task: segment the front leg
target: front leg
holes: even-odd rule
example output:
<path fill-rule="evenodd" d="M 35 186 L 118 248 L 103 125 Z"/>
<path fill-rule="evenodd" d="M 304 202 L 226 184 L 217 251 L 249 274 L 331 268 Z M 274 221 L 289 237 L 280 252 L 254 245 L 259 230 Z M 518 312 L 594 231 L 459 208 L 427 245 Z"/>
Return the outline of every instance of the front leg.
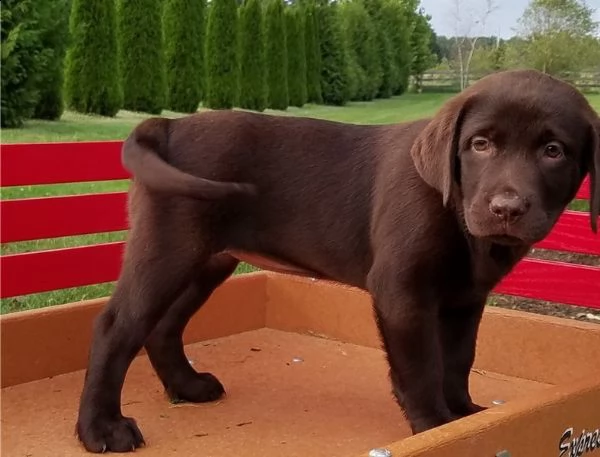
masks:
<path fill-rule="evenodd" d="M 454 307 L 441 307 L 439 316 L 444 365 L 444 392 L 447 403 L 453 414 L 463 417 L 486 409 L 473 403 L 469 391 L 469 375 L 475 358 L 476 340 L 479 326 L 485 303 L 485 298 L 474 301 Z"/>
<path fill-rule="evenodd" d="M 402 408 L 410 424 L 413 433 L 418 433 L 449 422 L 455 418 L 447 405 L 443 387 L 444 371 L 437 316 L 438 310 L 437 305 L 432 298 L 426 296 L 428 290 L 409 284 L 405 277 L 403 282 L 398 280 L 397 270 L 388 267 L 371 272 L 369 279 L 369 288 L 373 297 L 377 321 L 387 355 L 394 395 Z"/>

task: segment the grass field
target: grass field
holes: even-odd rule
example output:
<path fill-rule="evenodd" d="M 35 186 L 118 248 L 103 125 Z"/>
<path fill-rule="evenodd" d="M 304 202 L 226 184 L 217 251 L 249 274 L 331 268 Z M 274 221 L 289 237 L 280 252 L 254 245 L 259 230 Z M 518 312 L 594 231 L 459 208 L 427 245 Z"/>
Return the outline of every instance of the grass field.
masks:
<path fill-rule="evenodd" d="M 56 142 L 95 140 L 115 140 L 124 139 L 137 124 L 147 116 L 139 113 L 121 112 L 114 118 L 87 116 L 67 112 L 59 122 L 29 121 L 23 129 L 1 129 L 1 143 Z M 451 94 L 410 94 L 386 100 L 379 100 L 374 102 L 352 103 L 344 107 L 330 107 L 309 105 L 301 109 L 291 108 L 286 112 L 268 112 L 272 114 L 303 116 L 363 124 L 379 124 L 392 123 L 417 119 L 433 115 Z M 69 289 L 2 300 L 0 304 L 2 313 L 109 295 L 112 289 L 112 283 L 92 286 Z M 127 189 L 127 181 L 115 181 L 61 185 L 2 188 L 1 199 L 8 199 L 96 192 L 117 191 Z M 1 248 L 3 254 L 58 248 L 102 242 L 122 240 L 125 232 L 112 233 L 60 238 L 56 239 L 4 244 Z M 589 99 L 596 110 L 600 113 L 600 95 L 590 95 Z M 164 116 L 175 117 L 180 114 L 165 112 Z M 584 205 L 579 205 L 576 209 L 585 209 Z M 241 270 L 247 270 L 248 266 L 242 266 Z"/>

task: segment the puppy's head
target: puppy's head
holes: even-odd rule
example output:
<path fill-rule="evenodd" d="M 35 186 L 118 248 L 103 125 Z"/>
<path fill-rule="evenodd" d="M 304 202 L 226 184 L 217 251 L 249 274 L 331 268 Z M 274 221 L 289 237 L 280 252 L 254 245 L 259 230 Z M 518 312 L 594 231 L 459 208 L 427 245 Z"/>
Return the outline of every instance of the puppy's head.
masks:
<path fill-rule="evenodd" d="M 452 198 L 463 216 L 468 230 L 473 236 L 504 244 L 533 244 L 545 237 L 569 202 L 573 199 L 586 173 L 590 173 L 592 190 L 591 211 L 591 229 L 596 232 L 600 201 L 600 120 L 585 98 L 570 85 L 535 71 L 526 70 L 496 73 L 481 79 L 446 104 L 421 133 L 413 145 L 411 153 L 418 172 L 427 183 L 441 192 L 445 206 Z"/>

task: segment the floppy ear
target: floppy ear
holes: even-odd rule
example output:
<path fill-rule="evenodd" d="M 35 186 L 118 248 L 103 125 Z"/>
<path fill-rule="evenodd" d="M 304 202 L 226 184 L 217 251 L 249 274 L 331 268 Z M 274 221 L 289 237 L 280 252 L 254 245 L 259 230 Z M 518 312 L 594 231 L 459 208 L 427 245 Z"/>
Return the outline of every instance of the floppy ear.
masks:
<path fill-rule="evenodd" d="M 593 232 L 597 234 L 597 220 L 600 213 L 600 118 L 592 126 L 592 140 L 591 147 L 588 158 L 588 167 L 590 178 L 590 191 L 591 196 L 590 203 L 590 207 L 591 227 Z"/>
<path fill-rule="evenodd" d="M 460 94 L 446 103 L 418 136 L 411 149 L 411 156 L 419 174 L 426 183 L 442 193 L 444 206 L 447 205 L 453 189 L 456 158 L 458 151 L 459 132 L 469 99 L 464 94 Z"/>

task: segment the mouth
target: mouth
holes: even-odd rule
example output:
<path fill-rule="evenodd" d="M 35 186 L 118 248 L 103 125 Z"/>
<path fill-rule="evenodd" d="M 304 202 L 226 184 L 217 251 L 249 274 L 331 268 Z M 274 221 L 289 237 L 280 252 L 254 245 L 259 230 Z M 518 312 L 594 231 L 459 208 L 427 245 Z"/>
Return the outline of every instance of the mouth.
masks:
<path fill-rule="evenodd" d="M 526 237 L 518 236 L 513 233 L 510 233 L 510 228 L 505 226 L 503 227 L 490 227 L 470 221 L 467 217 L 466 222 L 467 228 L 472 235 L 488 242 L 505 246 L 521 246 L 529 243 L 529 241 Z"/>
<path fill-rule="evenodd" d="M 518 246 L 522 245 L 527 244 L 524 240 L 515 236 L 509 235 L 491 235 L 483 238 L 489 241 L 496 244 L 507 246 Z"/>

